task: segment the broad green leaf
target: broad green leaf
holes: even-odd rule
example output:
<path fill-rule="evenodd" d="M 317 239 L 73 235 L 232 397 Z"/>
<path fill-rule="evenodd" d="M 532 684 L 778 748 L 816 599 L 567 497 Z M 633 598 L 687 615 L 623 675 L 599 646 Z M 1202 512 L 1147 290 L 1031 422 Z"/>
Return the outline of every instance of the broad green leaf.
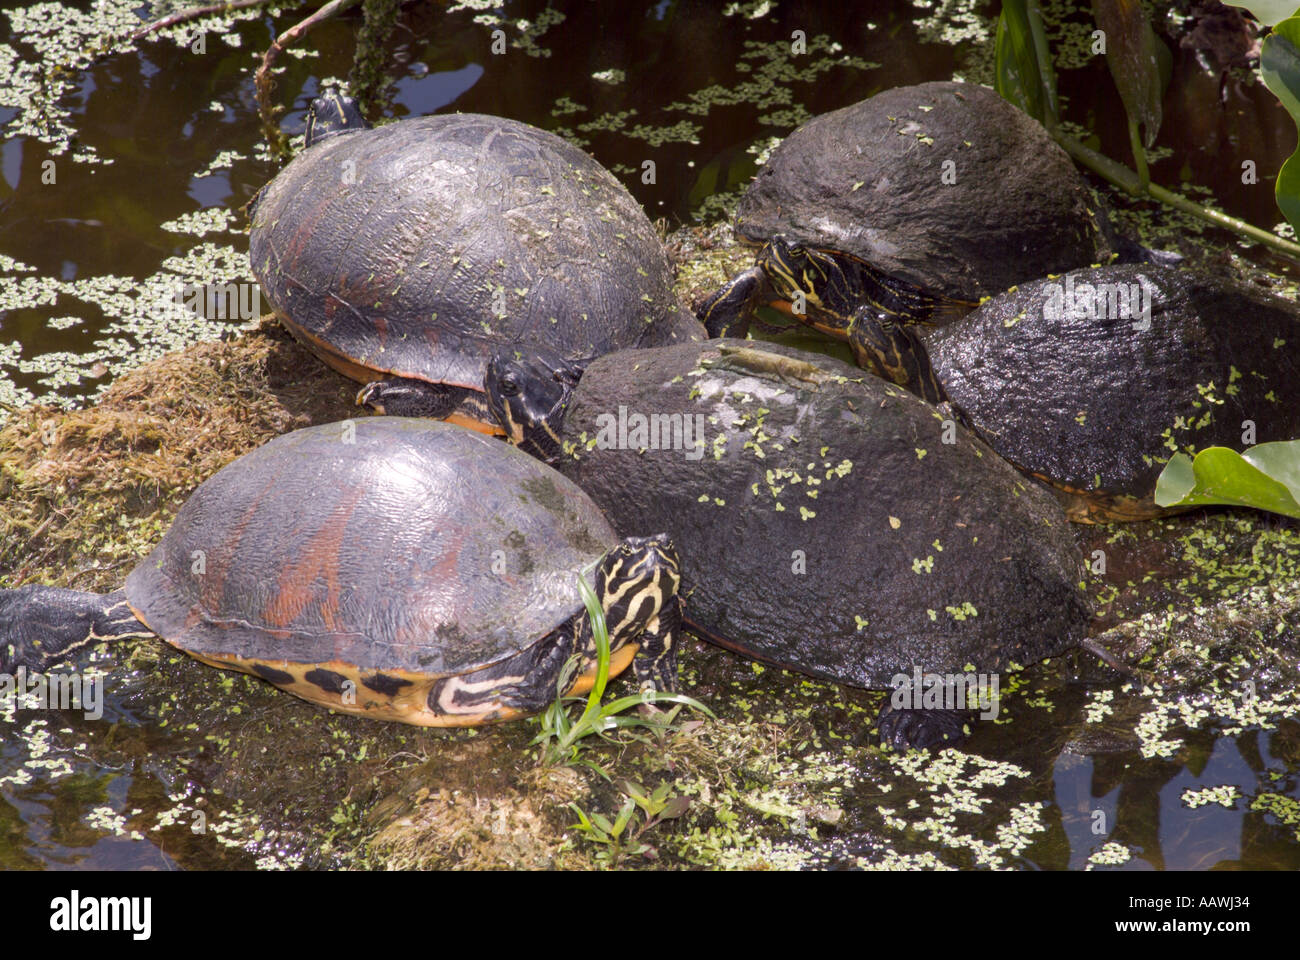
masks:
<path fill-rule="evenodd" d="M 1142 126 L 1144 143 L 1148 147 L 1153 146 L 1162 121 L 1162 92 L 1159 50 L 1161 43 L 1155 34 L 1138 0 L 1093 0 L 1094 20 L 1105 36 L 1107 62 L 1130 123 Z"/>
<path fill-rule="evenodd" d="M 1225 447 L 1211 447 L 1201 451 L 1193 459 L 1182 453 L 1175 454 L 1158 478 L 1154 499 L 1158 506 L 1234 505 L 1256 508 L 1300 519 L 1300 440 L 1260 444 L 1241 454 Z"/>
<path fill-rule="evenodd" d="M 1300 128 L 1300 16 L 1293 16 L 1278 24 L 1262 44 L 1260 71 L 1265 84 L 1278 98 L 1298 128 Z M 1300 234 L 1300 148 L 1284 162 L 1278 175 L 1275 188 L 1275 196 L 1279 208 L 1293 228 Z"/>
<path fill-rule="evenodd" d="M 1272 26 L 1287 18 L 1296 14 L 1300 6 L 1295 0 L 1223 0 L 1227 5 L 1241 7 L 1247 10 L 1261 23 Z"/>
<path fill-rule="evenodd" d="M 636 806 L 635 801 L 630 797 L 623 805 L 618 814 L 612 829 L 609 831 L 613 837 L 617 838 L 621 835 L 633 816 Z"/>
<path fill-rule="evenodd" d="M 995 44 L 995 87 L 1001 96 L 1051 129 L 1059 120 L 1055 80 L 1040 13 L 1034 0 L 1004 0 L 998 23 Z"/>

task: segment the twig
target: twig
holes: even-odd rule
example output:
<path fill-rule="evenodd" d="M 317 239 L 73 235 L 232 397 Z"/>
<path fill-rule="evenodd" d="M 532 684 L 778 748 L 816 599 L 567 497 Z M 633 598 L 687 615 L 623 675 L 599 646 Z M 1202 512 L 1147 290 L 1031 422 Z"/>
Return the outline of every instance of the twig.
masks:
<path fill-rule="evenodd" d="M 268 49 L 255 76 L 259 111 L 266 135 L 270 141 L 278 137 L 278 126 L 272 101 L 272 69 L 280 53 L 316 26 L 360 2 L 360 0 L 331 0 L 314 13 L 279 35 Z"/>
<path fill-rule="evenodd" d="M 1300 263 L 1300 246 L 1244 221 L 1200 204 L 1152 182 L 1143 191 L 1140 177 L 1127 167 L 1091 149 L 1057 130 L 1055 134 L 1057 141 L 1076 161 L 1134 196 L 1147 196 L 1217 226 L 1246 236 Z"/>
<path fill-rule="evenodd" d="M 234 10 L 263 5 L 268 5 L 274 0 L 228 0 L 228 2 L 213 4 L 185 9 L 139 28 L 130 35 L 129 41 L 134 42 L 156 31 L 184 22 L 212 14 L 225 13 Z"/>

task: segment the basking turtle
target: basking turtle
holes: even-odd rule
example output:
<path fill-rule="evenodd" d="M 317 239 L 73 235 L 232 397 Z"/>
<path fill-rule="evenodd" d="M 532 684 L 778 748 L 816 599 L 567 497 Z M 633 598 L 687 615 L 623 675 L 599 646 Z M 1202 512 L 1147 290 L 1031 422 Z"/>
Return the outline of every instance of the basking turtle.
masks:
<path fill-rule="evenodd" d="M 883 688 L 920 668 L 925 674 L 993 673 L 1055 655 L 1082 642 L 1091 615 L 1082 586 L 1082 560 L 1062 511 L 1053 498 L 915 396 L 840 361 L 775 344 L 724 340 L 605 355 L 581 372 L 552 358 L 497 356 L 488 372 L 488 399 L 513 440 L 546 459 L 588 491 L 618 529 L 664 528 L 683 551 L 682 594 L 687 625 L 723 646 L 812 675 L 860 687 Z M 881 732 L 890 742 L 925 746 L 957 733 L 967 717 L 961 710 L 890 710 L 881 719 Z"/>
<path fill-rule="evenodd" d="M 1022 280 L 1110 259 L 1109 224 L 1094 212 L 1091 193 L 1065 153 L 1039 124 L 988 88 L 964 83 L 936 82 L 887 90 L 859 103 L 812 119 L 789 135 L 761 169 L 739 204 L 734 232 L 743 243 L 760 246 L 755 266 L 738 275 L 702 305 L 697 314 L 712 336 L 743 336 L 758 305 L 773 305 L 807 325 L 849 342 L 860 364 L 869 365 L 869 348 L 857 330 L 864 318 L 890 317 L 905 323 L 947 323 L 971 309 L 979 299 Z"/>
<path fill-rule="evenodd" d="M 876 333 L 898 353 L 895 380 L 932 402 L 949 398 L 987 443 L 1006 460 L 1055 488 L 1072 521 L 1141 520 L 1169 512 L 1153 504 L 1155 482 L 1172 453 L 1215 445 L 1233 446 L 1300 437 L 1300 314 L 1293 304 L 1228 279 L 1148 263 L 1086 269 L 1018 286 L 948 327 L 925 332 L 928 355 L 912 333 L 896 326 Z"/>
<path fill-rule="evenodd" d="M 305 699 L 344 712 L 426 726 L 470 725 L 538 711 L 554 699 L 566 664 L 575 653 L 584 656 L 570 691 L 589 689 L 594 675 L 595 645 L 577 579 L 592 570 L 609 632 L 612 674 L 632 664 L 643 687 L 674 689 L 679 559 L 667 537 L 619 540 L 597 507 L 573 482 L 510 446 L 446 423 L 396 418 L 366 418 L 357 423 L 316 426 L 282 436 L 225 467 L 196 490 L 156 549 L 130 573 L 123 589 L 104 595 L 39 586 L 0 591 L 0 672 L 43 668 L 84 645 L 106 639 L 157 635 L 207 664 L 253 674 Z"/>
<path fill-rule="evenodd" d="M 251 213 L 250 262 L 276 315 L 293 334 L 332 368 L 367 385 L 357 399 L 380 412 L 448 418 L 490 433 L 481 387 L 487 359 L 500 344 L 544 345 L 570 358 L 587 358 L 617 349 L 704 338 L 703 329 L 677 301 L 666 256 L 644 212 L 623 186 L 593 158 L 555 135 L 513 120 L 474 114 L 429 115 L 369 130 L 349 99 L 332 96 L 314 101 L 306 149 L 259 194 Z"/>

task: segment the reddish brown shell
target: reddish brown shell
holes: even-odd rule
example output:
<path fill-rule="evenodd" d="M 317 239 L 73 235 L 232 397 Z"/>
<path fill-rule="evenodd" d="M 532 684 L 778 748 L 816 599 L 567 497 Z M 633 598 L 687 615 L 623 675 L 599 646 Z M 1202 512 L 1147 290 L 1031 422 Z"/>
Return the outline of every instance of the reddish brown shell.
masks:
<path fill-rule="evenodd" d="M 393 670 L 433 677 L 462 674 L 503 659 L 532 645 L 583 609 L 576 577 L 617 542 L 612 529 L 587 495 L 556 472 L 506 444 L 446 423 L 409 418 L 370 418 L 300 430 L 275 439 L 224 468 L 196 490 L 154 552 L 129 575 L 125 590 L 132 606 L 152 630 L 175 645 L 210 662 L 237 660 L 350 664 L 362 670 Z"/>

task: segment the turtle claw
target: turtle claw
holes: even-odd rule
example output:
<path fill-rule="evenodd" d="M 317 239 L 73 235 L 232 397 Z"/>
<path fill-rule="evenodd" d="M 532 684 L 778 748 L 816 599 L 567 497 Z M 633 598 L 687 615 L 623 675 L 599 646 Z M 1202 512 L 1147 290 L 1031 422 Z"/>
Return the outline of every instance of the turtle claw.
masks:
<path fill-rule="evenodd" d="M 959 743 L 969 735 L 967 723 L 972 713 L 963 710 L 897 709 L 891 706 L 887 706 L 882 709 L 878 719 L 878 729 L 882 745 L 889 746 L 897 750 L 941 748 Z"/>

